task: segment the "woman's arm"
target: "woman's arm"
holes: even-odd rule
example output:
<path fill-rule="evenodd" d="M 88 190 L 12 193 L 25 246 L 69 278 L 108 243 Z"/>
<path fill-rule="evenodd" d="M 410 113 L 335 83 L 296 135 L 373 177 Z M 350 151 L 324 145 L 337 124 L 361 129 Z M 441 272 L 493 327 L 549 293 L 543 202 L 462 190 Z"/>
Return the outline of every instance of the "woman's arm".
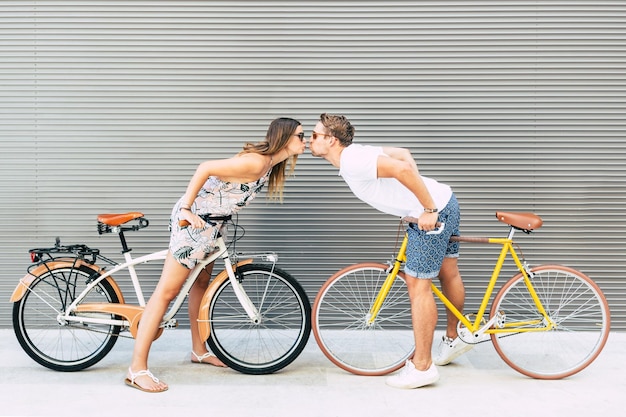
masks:
<path fill-rule="evenodd" d="M 219 178 L 224 181 L 239 182 L 249 182 L 260 178 L 269 168 L 266 161 L 267 157 L 257 154 L 249 153 L 226 159 L 205 161 L 198 166 L 187 187 L 183 204 L 187 203 L 189 206 L 193 203 L 201 188 L 210 176 L 214 176 Z"/>
<path fill-rule="evenodd" d="M 268 158 L 258 154 L 249 153 L 236 156 L 228 159 L 205 161 L 198 166 L 188 185 L 182 200 L 181 209 L 181 217 L 188 221 L 193 228 L 200 228 L 204 227 L 205 222 L 199 217 L 190 211 L 191 207 L 202 187 L 210 176 L 215 176 L 225 181 L 240 182 L 249 182 L 260 178 L 269 168 L 266 159 Z"/>

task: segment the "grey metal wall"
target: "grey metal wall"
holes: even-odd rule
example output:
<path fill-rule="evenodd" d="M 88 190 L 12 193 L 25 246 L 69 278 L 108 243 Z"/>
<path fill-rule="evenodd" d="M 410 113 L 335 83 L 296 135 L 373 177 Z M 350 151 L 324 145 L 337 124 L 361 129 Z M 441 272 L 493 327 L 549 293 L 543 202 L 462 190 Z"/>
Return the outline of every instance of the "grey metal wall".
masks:
<path fill-rule="evenodd" d="M 453 185 L 461 204 L 463 234 L 504 235 L 507 230 L 494 219 L 494 210 L 534 211 L 543 217 L 546 225 L 533 236 L 519 238 L 530 263 L 564 263 L 586 272 L 598 282 L 609 298 L 615 329 L 626 330 L 625 233 L 626 171 L 625 110 L 626 6 L 624 1 L 142 1 L 67 1 L 5 1 L 0 3 L 0 296 L 0 327 L 11 326 L 9 295 L 27 266 L 27 248 L 51 245 L 57 235 L 66 243 L 83 241 L 120 260 L 115 236 L 97 236 L 95 217 L 102 212 L 144 211 L 152 226 L 128 237 L 136 255 L 166 247 L 168 236 L 166 228 L 168 213 L 200 161 L 233 155 L 244 142 L 261 139 L 271 119 L 284 115 L 301 119 L 308 134 L 322 111 L 346 114 L 356 126 L 358 142 L 405 146 L 412 150 L 423 173 Z M 239 217 L 247 232 L 240 250 L 270 249 L 280 252 L 282 266 L 303 282 L 312 300 L 321 283 L 335 270 L 352 262 L 389 259 L 394 248 L 398 220 L 376 212 L 354 198 L 330 165 L 307 154 L 300 158 L 295 177 L 289 180 L 283 205 L 260 198 Z M 489 277 L 494 253 L 490 248 L 465 246 L 462 250 L 462 270 L 468 289 L 468 311 L 477 308 L 476 296 Z M 154 287 L 159 267 L 145 269 L 147 288 Z"/>

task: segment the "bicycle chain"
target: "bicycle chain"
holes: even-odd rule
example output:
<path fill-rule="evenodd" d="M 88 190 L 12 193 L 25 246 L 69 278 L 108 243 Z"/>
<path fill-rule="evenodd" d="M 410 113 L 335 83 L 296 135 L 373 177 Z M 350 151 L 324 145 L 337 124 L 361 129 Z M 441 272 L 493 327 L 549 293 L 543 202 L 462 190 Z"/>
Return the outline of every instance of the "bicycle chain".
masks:
<path fill-rule="evenodd" d="M 71 328 L 82 330 L 90 331 L 90 332 L 106 334 L 110 334 L 110 332 L 105 331 L 92 328 L 84 327 L 84 326 L 69 324 L 69 322 L 66 326 L 66 327 Z M 121 338 L 133 339 L 134 337 L 131 335 L 124 335 L 120 334 L 121 332 L 125 332 L 128 330 L 122 330 L 117 334 L 113 335 L 113 336 Z"/>

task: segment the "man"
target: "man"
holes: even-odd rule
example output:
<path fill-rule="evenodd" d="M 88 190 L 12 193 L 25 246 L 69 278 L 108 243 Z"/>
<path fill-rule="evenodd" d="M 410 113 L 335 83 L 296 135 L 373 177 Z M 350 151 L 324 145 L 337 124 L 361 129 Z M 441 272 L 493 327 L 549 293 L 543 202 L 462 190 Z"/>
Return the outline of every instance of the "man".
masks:
<path fill-rule="evenodd" d="M 457 266 L 458 244 L 449 242 L 450 236 L 459 234 L 460 213 L 457 201 L 449 186 L 420 175 L 416 163 L 408 150 L 401 148 L 368 146 L 353 144 L 354 128 L 344 116 L 323 113 L 315 127 L 310 140 L 310 148 L 313 155 L 323 158 L 339 169 L 339 173 L 357 197 L 382 212 L 398 216 L 409 222 L 408 234 L 407 261 L 405 267 L 415 341 L 415 354 L 400 372 L 388 378 L 386 384 L 399 388 L 416 388 L 434 383 L 440 378 L 435 365 L 445 365 L 474 346 L 464 343 L 457 335 L 458 319 L 448 312 L 446 334 L 442 341 L 439 354 L 433 362 L 431 351 L 434 331 L 437 321 L 437 309 L 431 289 L 431 279 L 439 277 L 443 293 L 462 312 L 466 292 Z M 443 224 L 443 230 L 436 229 Z"/>

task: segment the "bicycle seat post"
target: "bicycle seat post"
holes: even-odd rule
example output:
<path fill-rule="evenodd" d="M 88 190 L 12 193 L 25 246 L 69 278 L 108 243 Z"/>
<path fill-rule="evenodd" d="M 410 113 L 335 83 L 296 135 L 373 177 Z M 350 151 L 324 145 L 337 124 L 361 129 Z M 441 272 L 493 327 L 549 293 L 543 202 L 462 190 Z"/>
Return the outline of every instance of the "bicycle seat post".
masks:
<path fill-rule="evenodd" d="M 515 233 L 515 227 L 511 226 L 509 230 L 508 237 L 506 238 L 512 241 Z"/>
<path fill-rule="evenodd" d="M 131 251 L 133 250 L 128 247 L 126 239 L 125 238 L 124 231 L 120 226 L 118 233 L 122 247 L 122 254 L 125 254 Z"/>
<path fill-rule="evenodd" d="M 131 227 L 118 226 L 113 229 L 119 236 L 120 241 L 122 246 L 122 253 L 124 257 L 126 263 L 130 263 L 133 261 L 132 257 L 130 253 L 133 249 L 129 248 L 125 236 L 124 231 L 129 230 L 138 230 Z M 145 307 L 146 301 L 144 296 L 142 290 L 137 273 L 134 267 L 131 264 L 127 269 L 131 279 L 134 288 L 136 293 L 138 302 L 141 307 Z"/>

